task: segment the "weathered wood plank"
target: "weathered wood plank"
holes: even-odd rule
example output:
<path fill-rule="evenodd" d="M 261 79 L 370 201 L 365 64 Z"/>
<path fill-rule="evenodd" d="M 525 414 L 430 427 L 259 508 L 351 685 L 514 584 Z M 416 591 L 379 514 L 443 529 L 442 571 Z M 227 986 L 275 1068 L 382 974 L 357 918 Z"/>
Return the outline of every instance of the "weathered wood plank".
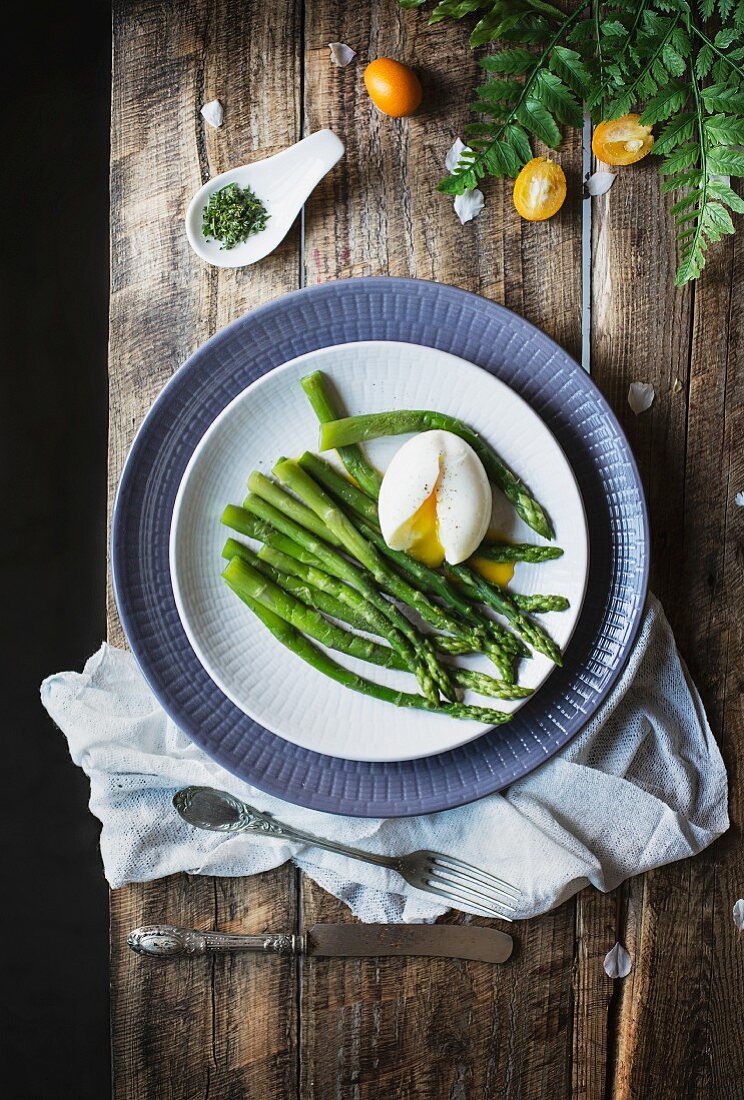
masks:
<path fill-rule="evenodd" d="M 559 220 L 542 226 L 524 225 L 514 211 L 509 183 L 485 183 L 486 209 L 476 221 L 462 227 L 452 211 L 452 199 L 435 192 L 446 153 L 468 119 L 467 103 L 479 71 L 467 44 L 467 25 L 427 27 L 421 12 L 402 13 L 385 0 L 355 6 L 332 0 L 311 0 L 306 5 L 306 130 L 329 125 L 346 140 L 347 156 L 308 202 L 305 226 L 306 282 L 364 274 L 408 275 L 451 283 L 506 303 L 540 325 L 578 355 L 581 329 L 581 238 L 578 187 Z M 431 1100 L 447 1097 L 513 1097 L 558 1100 L 570 1092 L 572 966 L 574 951 L 574 906 L 570 903 L 557 912 L 517 927 L 518 951 L 512 962 L 499 969 L 442 960 L 390 960 L 308 965 L 303 974 L 302 1004 L 301 1095 L 318 1100 L 331 1096 Z M 422 79 L 426 95 L 420 113 L 405 121 L 380 116 L 363 89 L 363 66 L 383 54 L 414 64 Z M 302 890 L 302 921 L 305 926 L 319 920 L 350 920 L 348 910 L 305 879 Z M 327 42 L 343 40 L 360 53 L 348 69 L 336 70 L 328 60 Z M 580 176 L 580 143 L 572 141 L 561 156 L 573 180 Z"/>
<path fill-rule="evenodd" d="M 182 361 L 211 334 L 247 309 L 299 285 L 299 227 L 295 228 L 277 252 L 256 268 L 230 272 L 206 267 L 189 249 L 181 221 L 190 196 L 209 175 L 286 146 L 300 138 L 301 4 L 291 0 L 278 6 L 232 0 L 196 0 L 175 4 L 167 0 L 131 1 L 115 5 L 111 167 L 110 482 L 111 500 L 131 437 L 155 396 Z M 253 932 L 293 927 L 296 913 L 295 872 L 287 867 L 257 878 L 217 880 L 183 876 L 117 890 L 111 896 L 111 956 L 114 1094 L 119 1098 L 282 1097 L 296 1093 L 296 987 L 294 966 L 280 960 L 204 959 L 160 966 L 134 956 L 124 944 L 131 927 L 156 921 Z M 217 96 L 225 106 L 225 124 L 219 131 L 205 126 L 199 115 L 200 104 Z M 109 639 L 124 643 L 113 600 L 109 598 Z"/>
<path fill-rule="evenodd" d="M 612 1027 L 611 1009 L 613 996 L 613 982 L 604 974 L 603 957 L 618 938 L 625 940 L 623 892 L 619 890 L 610 895 L 602 895 L 589 886 L 576 897 L 576 948 L 574 970 L 574 1014 L 572 1068 L 572 1100 L 598 1100 L 604 1098 L 607 1074 L 608 1040 Z"/>
<path fill-rule="evenodd" d="M 699 859 L 640 878 L 608 898 L 587 891 L 553 915 L 518 926 L 518 955 L 502 969 L 447 962 L 307 963 L 303 972 L 302 1069 L 297 1078 L 294 968 L 275 959 L 249 968 L 238 962 L 151 967 L 122 948 L 130 926 L 158 919 L 244 930 L 290 925 L 296 902 L 294 874 L 286 868 L 257 880 L 207 880 L 183 876 L 117 891 L 111 899 L 115 1093 L 122 1097 L 261 1096 L 428 1097 L 735 1097 L 744 1071 L 738 998 L 743 970 L 730 910 L 744 880 L 741 855 L 730 835 Z M 190 351 L 239 312 L 298 285 L 300 263 L 298 230 L 260 268 L 220 273 L 203 267 L 187 248 L 180 221 L 188 197 L 206 176 L 301 137 L 301 21 L 298 2 L 272 6 L 201 0 L 177 4 L 123 2 L 116 8 L 112 162 L 111 489 L 134 430 L 155 394 Z M 592 357 L 595 376 L 626 425 L 646 483 L 655 538 L 654 589 L 663 599 L 733 770 L 732 819 L 741 829 L 741 630 L 742 514 L 732 502 L 742 484 L 741 312 L 742 248 L 738 242 L 718 250 L 695 294 L 671 288 L 674 263 L 666 212 L 651 163 L 627 171 L 608 197 L 595 202 Z M 580 228 L 576 199 L 547 225 L 523 225 L 512 209 L 509 185 L 486 184 L 487 209 L 475 223 L 461 228 L 434 187 L 447 149 L 465 121 L 469 82 L 478 76 L 461 28 L 427 28 L 419 12 L 403 14 L 384 0 L 353 6 L 334 0 L 307 0 L 305 13 L 304 132 L 330 124 L 345 140 L 348 155 L 308 203 L 304 278 L 309 282 L 360 274 L 408 274 L 450 282 L 506 302 L 578 354 L 580 343 Z M 383 53 L 424 65 L 425 104 L 417 118 L 396 123 L 379 115 L 363 92 L 362 64 Z M 347 909 L 308 882 L 302 892 L 302 922 L 349 919 Z M 619 936 L 637 963 L 630 978 L 613 986 L 602 972 L 602 957 Z M 655 409 L 636 420 L 626 406 L 627 387 L 632 379 L 653 381 L 658 393 Z M 197 114 L 201 102 L 215 95 L 226 105 L 225 129 L 205 132 Z M 327 41 L 345 39 L 361 53 L 355 66 L 337 71 L 328 62 Z M 560 153 L 576 196 L 580 162 L 576 140 Z M 112 602 L 109 637 L 122 640 Z M 670 392 L 677 376 L 684 392 Z"/>
<path fill-rule="evenodd" d="M 627 173 L 595 208 L 592 354 L 593 374 L 620 415 L 639 461 L 652 521 L 654 551 L 651 585 L 664 603 L 680 647 L 701 692 L 732 777 L 732 821 L 741 828 L 741 700 L 738 676 L 742 658 L 740 518 L 732 498 L 744 474 L 741 455 L 742 409 L 741 370 L 742 248 L 729 242 L 711 252 L 708 267 L 695 289 L 673 289 L 674 241 L 667 208 L 650 167 Z M 614 1031 L 607 1090 L 619 1098 L 737 1096 L 741 1090 L 744 1030 L 736 1004 L 743 968 L 730 908 L 741 892 L 742 856 L 731 833 L 697 859 L 664 868 L 630 884 L 624 938 L 634 960 L 634 972 L 614 992 L 608 1020 Z M 625 400 L 631 380 L 652 381 L 658 395 L 651 411 L 634 418 Z M 672 392 L 676 377 L 682 381 L 681 393 Z"/>
<path fill-rule="evenodd" d="M 741 367 L 742 252 L 740 242 L 728 243 L 712 259 L 695 292 L 687 425 L 686 464 L 679 476 L 684 477 L 684 540 L 681 547 L 677 596 L 669 605 L 681 650 L 700 689 L 730 772 L 732 832 L 694 861 L 666 868 L 647 876 L 642 917 L 644 933 L 641 988 L 631 990 L 623 1007 L 626 1095 L 635 1096 L 642 1082 L 661 1096 L 738 1096 L 744 1069 L 744 1024 L 736 1006 L 744 975 L 739 934 L 733 924 L 731 910 L 744 878 L 744 860 L 738 840 L 742 819 L 741 753 L 744 740 L 741 708 L 742 626 L 741 520 L 732 498 L 744 475 L 740 443 L 744 426 Z M 660 1067 L 653 1053 L 661 1047 L 667 1051 L 668 1063 Z"/>

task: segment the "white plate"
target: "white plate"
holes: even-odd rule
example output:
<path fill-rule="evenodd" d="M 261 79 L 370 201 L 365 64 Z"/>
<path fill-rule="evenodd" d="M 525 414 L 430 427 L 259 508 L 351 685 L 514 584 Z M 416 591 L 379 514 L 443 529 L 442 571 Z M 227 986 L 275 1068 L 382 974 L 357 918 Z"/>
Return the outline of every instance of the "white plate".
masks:
<path fill-rule="evenodd" d="M 333 346 L 304 355 L 273 370 L 247 388 L 225 408 L 200 441 L 186 469 L 175 501 L 170 538 L 170 568 L 176 603 L 186 634 L 204 668 L 222 691 L 249 716 L 288 741 L 318 752 L 353 760 L 384 761 L 411 759 L 446 751 L 480 736 L 489 726 L 413 710 L 401 710 L 353 692 L 328 679 L 283 647 L 236 597 L 221 579 L 221 550 L 230 532 L 219 523 L 226 503 L 241 504 L 247 493 L 247 477 L 254 468 L 269 474 L 276 458 L 317 448 L 319 425 L 298 380 L 316 369 L 330 376 L 348 414 L 410 408 L 436 409 L 463 419 L 492 443 L 503 458 L 526 482 L 552 518 L 563 557 L 537 565 L 518 564 L 513 589 L 525 593 L 560 593 L 570 598 L 570 610 L 539 617 L 559 645 L 565 648 L 578 621 L 588 573 L 588 535 L 583 503 L 571 468 L 552 434 L 525 402 L 491 374 L 451 354 L 413 344 L 376 341 Z M 541 541 L 516 515 L 511 505 L 495 490 L 493 526 L 513 541 Z M 408 691 L 416 690 L 412 676 L 335 654 L 337 661 L 368 677 Z M 519 664 L 519 682 L 536 690 L 555 667 L 546 657 L 536 654 Z M 368 456 L 382 471 L 408 435 L 372 441 L 367 447 Z M 522 706 L 466 694 L 466 700 L 510 710 Z M 485 657 L 469 657 L 462 662 L 486 672 L 494 670 Z"/>

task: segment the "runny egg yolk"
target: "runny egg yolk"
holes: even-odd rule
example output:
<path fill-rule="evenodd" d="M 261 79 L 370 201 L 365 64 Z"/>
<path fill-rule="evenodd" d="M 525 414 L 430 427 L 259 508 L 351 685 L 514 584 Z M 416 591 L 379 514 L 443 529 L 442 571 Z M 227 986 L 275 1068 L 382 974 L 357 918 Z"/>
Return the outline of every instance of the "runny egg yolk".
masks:
<path fill-rule="evenodd" d="M 471 559 L 470 563 L 477 572 L 487 580 L 504 588 L 512 581 L 515 569 L 515 562 L 498 563 L 476 555 Z M 501 533 L 493 529 L 489 529 L 487 537 L 490 541 L 502 541 Z"/>
<path fill-rule="evenodd" d="M 513 578 L 515 566 L 514 563 L 499 563 L 475 556 L 471 561 L 471 563 L 478 573 L 487 580 L 501 587 L 507 587 Z"/>
<path fill-rule="evenodd" d="M 403 526 L 400 532 L 408 540 L 408 553 L 423 563 L 431 567 L 439 567 L 445 559 L 445 551 L 439 539 L 439 525 L 437 511 L 437 481 L 432 490 L 417 510 Z"/>

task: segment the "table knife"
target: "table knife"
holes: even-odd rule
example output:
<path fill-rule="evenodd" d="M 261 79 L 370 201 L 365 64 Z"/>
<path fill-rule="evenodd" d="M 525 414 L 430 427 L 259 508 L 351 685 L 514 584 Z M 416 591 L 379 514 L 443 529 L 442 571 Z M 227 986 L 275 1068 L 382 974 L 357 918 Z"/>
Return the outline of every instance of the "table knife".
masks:
<path fill-rule="evenodd" d="M 512 954 L 513 942 L 510 936 L 498 930 L 469 925 L 421 925 L 317 924 L 304 934 L 269 933 L 253 935 L 196 930 L 167 925 L 152 925 L 139 928 L 130 933 L 127 941 L 130 948 L 140 954 L 158 958 L 203 955 L 222 952 L 252 952 L 281 956 L 338 957 L 435 956 L 496 963 L 505 962 Z"/>

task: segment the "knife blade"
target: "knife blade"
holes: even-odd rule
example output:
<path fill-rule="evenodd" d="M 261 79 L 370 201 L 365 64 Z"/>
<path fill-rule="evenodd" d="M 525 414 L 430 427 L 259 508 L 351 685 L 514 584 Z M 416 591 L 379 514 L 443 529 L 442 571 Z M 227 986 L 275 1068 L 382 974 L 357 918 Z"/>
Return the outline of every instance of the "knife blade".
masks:
<path fill-rule="evenodd" d="M 309 930 L 306 937 L 306 952 L 307 956 L 326 957 L 435 956 L 496 963 L 505 962 L 511 955 L 513 947 L 512 937 L 498 930 L 469 925 L 383 925 L 317 924 Z"/>
<path fill-rule="evenodd" d="M 320 957 L 437 956 L 502 964 L 510 957 L 513 947 L 512 937 L 498 930 L 469 925 L 411 925 L 317 924 L 304 935 L 286 933 L 244 934 L 197 930 L 168 925 L 152 925 L 132 930 L 127 941 L 131 949 L 139 954 L 157 958 L 196 956 L 219 952 L 251 952 L 280 955 L 303 955 Z"/>

